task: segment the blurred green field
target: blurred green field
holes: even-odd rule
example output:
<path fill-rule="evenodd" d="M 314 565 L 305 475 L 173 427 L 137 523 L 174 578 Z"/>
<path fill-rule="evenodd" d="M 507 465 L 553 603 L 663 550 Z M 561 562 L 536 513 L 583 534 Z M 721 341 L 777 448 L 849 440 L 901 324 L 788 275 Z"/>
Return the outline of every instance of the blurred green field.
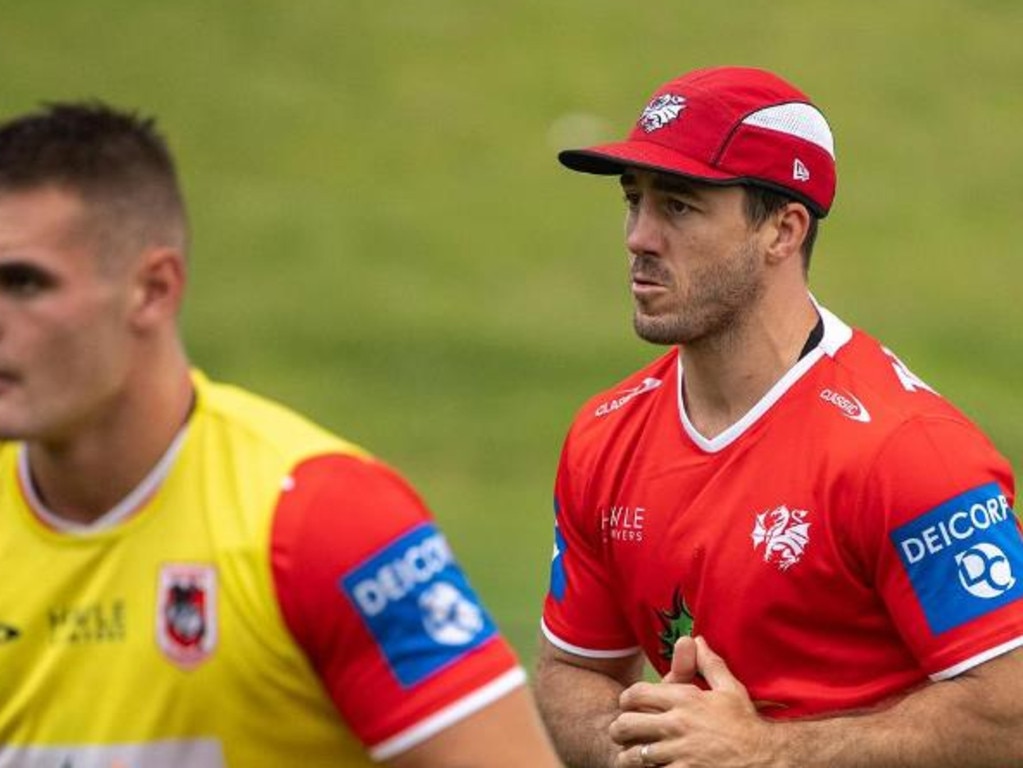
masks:
<path fill-rule="evenodd" d="M 881 337 L 919 374 L 976 419 L 1023 472 L 1023 316 L 1018 295 L 1023 263 L 1015 245 L 1023 200 L 1022 4 L 1014 0 L 890 0 L 884 3 L 822 3 L 817 0 L 631 3 L 596 0 L 502 3 L 373 0 L 177 0 L 43 0 L 2 4 L 0 43 L 4 117 L 46 100 L 95 96 L 158 115 L 178 155 L 194 224 L 193 282 L 184 325 L 195 361 L 213 375 L 284 400 L 376 452 L 409 476 L 436 512 L 468 571 L 517 648 L 531 660 L 550 553 L 551 485 L 562 434 L 579 403 L 658 352 L 632 338 L 617 185 L 564 172 L 553 159 L 557 147 L 623 135 L 655 85 L 686 69 L 720 62 L 775 69 L 807 90 L 828 114 L 836 134 L 840 185 L 834 212 L 823 225 L 811 275 L 815 293 L 832 311 Z"/>

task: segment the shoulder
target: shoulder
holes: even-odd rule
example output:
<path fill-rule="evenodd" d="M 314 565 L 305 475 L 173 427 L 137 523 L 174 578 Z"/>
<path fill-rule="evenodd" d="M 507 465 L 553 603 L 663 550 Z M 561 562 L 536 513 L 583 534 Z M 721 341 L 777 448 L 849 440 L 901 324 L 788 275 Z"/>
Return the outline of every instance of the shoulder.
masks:
<path fill-rule="evenodd" d="M 914 371 L 895 352 L 862 331 L 855 331 L 845 345 L 835 353 L 833 364 L 819 383 L 820 419 L 830 451 L 850 459 L 847 467 L 860 477 L 866 497 L 885 502 L 881 506 L 910 515 L 975 488 L 995 484 L 1011 495 L 1013 488 L 1012 470 L 985 433 L 971 420 Z"/>
<path fill-rule="evenodd" d="M 863 331 L 853 331 L 850 341 L 835 353 L 832 380 L 836 388 L 822 394 L 822 398 L 841 409 L 844 405 L 841 399 L 842 394 L 851 394 L 853 405 L 865 409 L 861 418 L 875 422 L 886 433 L 904 430 L 907 424 L 920 420 L 944 420 L 960 423 L 964 428 L 979 432 L 978 428 L 952 403 L 933 386 L 913 371 L 905 361 L 891 349 Z"/>
<path fill-rule="evenodd" d="M 588 399 L 576 412 L 570 430 L 570 435 L 595 435 L 622 430 L 623 423 L 640 422 L 653 406 L 666 398 L 674 400 L 677 381 L 678 349 L 673 348 L 646 366 Z"/>
<path fill-rule="evenodd" d="M 196 409 L 190 428 L 204 434 L 208 440 L 219 441 L 218 450 L 223 453 L 231 452 L 256 454 L 277 457 L 285 464 L 294 464 L 306 457 L 326 453 L 337 453 L 366 456 L 366 450 L 343 439 L 287 406 L 233 385 L 211 381 L 199 372 L 192 372 L 196 393 Z"/>
<path fill-rule="evenodd" d="M 426 535 L 426 528 L 413 535 L 414 530 L 425 526 L 432 529 L 431 514 L 415 490 L 399 473 L 380 461 L 370 457 L 335 452 L 316 455 L 304 459 L 291 470 L 278 501 L 274 522 L 275 549 L 285 548 L 302 554 L 302 558 L 314 562 L 326 557 L 330 559 L 332 568 L 344 568 L 359 562 L 371 553 L 380 552 L 391 545 L 399 545 L 410 534 L 412 539 Z"/>

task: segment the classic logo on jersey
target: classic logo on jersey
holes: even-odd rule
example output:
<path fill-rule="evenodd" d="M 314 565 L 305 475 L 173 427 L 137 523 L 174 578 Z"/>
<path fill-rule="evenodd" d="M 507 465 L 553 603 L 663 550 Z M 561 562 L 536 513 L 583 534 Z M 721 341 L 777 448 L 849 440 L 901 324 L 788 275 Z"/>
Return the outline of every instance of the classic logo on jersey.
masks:
<path fill-rule="evenodd" d="M 870 414 L 860 400 L 850 393 L 840 390 L 825 388 L 818 394 L 822 400 L 834 406 L 845 416 L 854 421 L 862 423 L 868 423 L 872 420 Z"/>
<path fill-rule="evenodd" d="M 751 535 L 755 552 L 763 545 L 763 561 L 777 566 L 780 570 L 785 571 L 798 563 L 802 557 L 809 542 L 809 529 L 811 524 L 807 520 L 809 512 L 805 510 L 792 510 L 783 505 L 756 515 L 753 531 Z"/>
<path fill-rule="evenodd" d="M 607 402 L 602 404 L 595 410 L 594 415 L 598 417 L 605 416 L 619 409 L 638 396 L 656 389 L 662 384 L 661 380 L 648 377 L 643 380 L 640 384 L 615 395 L 613 399 Z"/>
<path fill-rule="evenodd" d="M 691 635 L 694 622 L 692 614 L 686 603 L 680 587 L 676 587 L 673 593 L 671 608 L 664 610 L 658 609 L 656 613 L 662 629 L 657 635 L 660 642 L 659 655 L 668 660 L 672 659 L 676 642 L 683 636 Z"/>
<path fill-rule="evenodd" d="M 146 743 L 103 745 L 88 744 L 52 746 L 24 747 L 0 745 L 0 767 L 31 766 L 52 766 L 56 768 L 125 768 L 138 766 L 146 768 L 223 768 L 227 765 L 219 741 L 208 738 L 168 739 Z"/>
<path fill-rule="evenodd" d="M 687 106 L 684 97 L 673 94 L 663 94 L 652 99 L 642 112 L 638 122 L 645 132 L 650 133 L 672 123 Z"/>
<path fill-rule="evenodd" d="M 160 569 L 156 623 L 158 645 L 169 659 L 182 668 L 192 668 L 209 658 L 217 644 L 217 576 L 214 566 L 195 563 L 174 563 L 165 565 Z"/>
<path fill-rule="evenodd" d="M 897 550 L 932 631 L 936 634 L 952 629 L 1023 596 L 1023 589 L 1019 577 L 1023 572 L 1023 543 L 1013 511 L 997 484 L 992 483 L 972 489 L 946 502 L 891 532 L 890 537 Z"/>
<path fill-rule="evenodd" d="M 19 629 L 11 625 L 0 622 L 0 645 L 16 640 L 21 634 Z"/>
<path fill-rule="evenodd" d="M 415 685 L 479 646 L 497 633 L 495 626 L 480 604 L 455 560 L 447 542 L 433 524 L 424 524 L 396 539 L 340 579 L 339 586 L 356 608 L 400 683 L 406 687 Z"/>
<path fill-rule="evenodd" d="M 555 515 L 554 532 L 554 541 L 552 554 L 549 589 L 550 594 L 558 601 L 563 599 L 567 586 L 567 579 L 564 562 L 564 555 L 567 545 L 558 523 L 558 518 L 560 514 L 560 502 L 555 497 L 554 506 Z"/>

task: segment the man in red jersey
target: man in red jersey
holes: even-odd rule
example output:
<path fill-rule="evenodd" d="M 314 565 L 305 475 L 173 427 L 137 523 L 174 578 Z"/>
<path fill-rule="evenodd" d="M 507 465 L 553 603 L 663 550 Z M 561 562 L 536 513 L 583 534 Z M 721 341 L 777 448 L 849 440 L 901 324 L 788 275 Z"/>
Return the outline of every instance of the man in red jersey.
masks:
<path fill-rule="evenodd" d="M 187 219 L 171 155 L 151 121 L 101 104 L 57 104 L 0 125 L 0 564 L 0 765 L 20 768 L 138 766 L 150 768 L 364 767 L 377 762 L 400 768 L 553 768 L 557 763 L 525 684 L 525 672 L 479 601 L 426 507 L 402 477 L 364 451 L 277 404 L 233 387 L 210 381 L 189 364 L 177 322 L 186 284 Z"/>
<path fill-rule="evenodd" d="M 882 345 L 821 307 L 808 291 L 807 274 L 818 222 L 832 207 L 836 179 L 832 133 L 823 115 L 803 93 L 770 72 L 723 66 L 691 72 L 657 89 L 626 141 L 562 152 L 558 159 L 571 170 L 619 177 L 626 204 L 625 232 L 637 335 L 670 351 L 582 407 L 567 434 L 556 478 L 555 543 L 537 681 L 540 708 L 566 764 L 582 768 L 641 766 L 828 766 L 998 767 L 1023 763 L 1023 541 L 1013 509 L 1012 469 L 980 431 Z M 663 676 L 661 682 L 641 682 L 644 658 Z"/>

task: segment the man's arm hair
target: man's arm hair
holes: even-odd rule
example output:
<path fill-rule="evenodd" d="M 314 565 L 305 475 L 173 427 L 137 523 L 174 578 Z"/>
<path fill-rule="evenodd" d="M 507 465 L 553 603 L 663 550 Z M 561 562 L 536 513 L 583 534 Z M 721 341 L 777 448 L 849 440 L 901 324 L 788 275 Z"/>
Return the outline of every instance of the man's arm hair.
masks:
<path fill-rule="evenodd" d="M 1023 764 L 1023 649 L 1016 649 L 951 679 L 933 683 L 911 692 L 889 706 L 867 713 L 839 717 L 775 724 L 774 736 L 783 753 L 787 753 L 786 765 L 829 768 L 874 768 L 880 766 L 896 766 L 900 768 L 1001 768 Z"/>
<path fill-rule="evenodd" d="M 609 738 L 608 727 L 619 713 L 619 697 L 623 690 L 641 678 L 644 658 L 638 654 L 622 658 L 596 659 L 579 656 L 562 651 L 542 637 L 534 687 L 541 714 L 561 758 L 569 768 L 610 768 L 621 749 Z"/>

